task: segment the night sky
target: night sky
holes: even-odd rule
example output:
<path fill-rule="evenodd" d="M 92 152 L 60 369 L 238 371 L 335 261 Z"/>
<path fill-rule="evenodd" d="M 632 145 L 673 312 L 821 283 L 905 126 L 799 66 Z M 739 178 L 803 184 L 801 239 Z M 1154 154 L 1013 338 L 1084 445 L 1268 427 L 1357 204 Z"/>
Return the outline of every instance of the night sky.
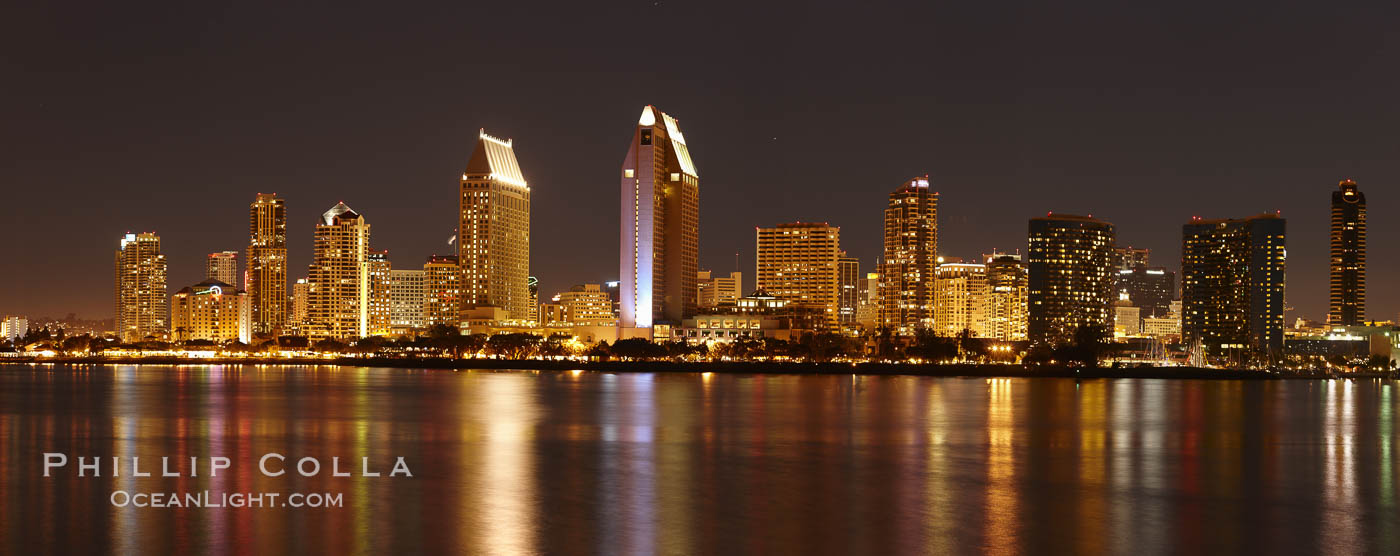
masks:
<path fill-rule="evenodd" d="M 1355 179 L 1369 199 L 1370 219 L 1368 318 L 1395 319 L 1400 297 L 1391 287 L 1400 270 L 1392 243 L 1400 151 L 1400 2 L 1348 7 L 1320 2 L 952 2 L 900 7 L 852 2 L 739 3 L 654 1 L 441 3 L 39 2 L 1 7 L 0 178 L 8 240 L 0 281 L 0 314 L 112 316 L 113 251 L 124 232 L 155 231 L 162 237 L 173 291 L 202 279 L 206 253 L 247 248 L 249 204 L 257 192 L 276 192 L 287 198 L 291 280 L 305 276 L 316 216 L 342 200 L 368 218 L 374 247 L 388 250 L 396 268 L 417 268 L 455 232 L 456 190 L 479 128 L 511 139 L 532 191 L 532 266 L 544 298 L 573 284 L 616 279 L 619 169 L 640 109 L 652 103 L 680 120 L 701 177 L 701 267 L 731 272 L 737 252 L 747 288 L 753 287 L 754 227 L 803 219 L 841 226 L 842 246 L 869 271 L 879 254 L 886 193 L 911 177 L 928 173 L 940 193 L 940 252 L 969 259 L 995 248 L 1024 251 L 1027 219 L 1053 211 L 1092 214 L 1118 224 L 1119 243 L 1150 247 L 1154 263 L 1178 269 L 1181 227 L 1190 217 L 1239 217 L 1281 209 L 1289 225 L 1289 316 L 1326 316 L 1328 196 L 1342 177 Z"/>

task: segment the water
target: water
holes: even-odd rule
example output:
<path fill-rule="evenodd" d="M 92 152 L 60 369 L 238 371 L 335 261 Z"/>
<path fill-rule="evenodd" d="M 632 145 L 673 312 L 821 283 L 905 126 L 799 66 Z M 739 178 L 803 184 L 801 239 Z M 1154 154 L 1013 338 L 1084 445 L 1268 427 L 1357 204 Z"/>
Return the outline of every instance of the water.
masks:
<path fill-rule="evenodd" d="M 1400 553 L 1395 384 L 1387 381 L 1208 381 L 1023 379 L 420 371 L 329 367 L 8 367 L 0 369 L 0 553 L 188 552 L 277 554 L 328 553 L 867 554 L 922 553 Z M 341 493 L 343 508 L 145 508 L 112 506 L 112 492 L 209 492 Z M 74 461 L 43 478 L 43 453 L 140 459 L 151 478 L 121 477 L 77 477 Z M 286 468 L 305 455 L 357 470 L 353 477 L 262 475 L 257 460 L 269 451 L 286 455 Z M 201 458 L 195 477 L 159 478 L 159 457 Z M 228 456 L 232 468 L 208 477 L 210 456 Z M 413 476 L 387 477 L 396 457 L 403 457 Z M 358 476 L 362 456 L 381 477 Z"/>

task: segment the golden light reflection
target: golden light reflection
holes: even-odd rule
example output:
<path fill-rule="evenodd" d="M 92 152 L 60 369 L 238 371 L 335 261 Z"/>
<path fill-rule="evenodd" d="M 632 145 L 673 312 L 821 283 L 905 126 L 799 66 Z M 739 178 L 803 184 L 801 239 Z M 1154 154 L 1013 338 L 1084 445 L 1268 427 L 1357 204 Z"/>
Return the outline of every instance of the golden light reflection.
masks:
<path fill-rule="evenodd" d="M 1010 379 L 990 379 L 988 388 L 987 439 L 988 444 L 985 543 L 991 553 L 1014 553 L 1017 549 L 1019 522 L 1019 509 L 1018 490 L 1016 486 L 1015 421 L 1015 407 L 1013 393 L 1014 381 Z"/>

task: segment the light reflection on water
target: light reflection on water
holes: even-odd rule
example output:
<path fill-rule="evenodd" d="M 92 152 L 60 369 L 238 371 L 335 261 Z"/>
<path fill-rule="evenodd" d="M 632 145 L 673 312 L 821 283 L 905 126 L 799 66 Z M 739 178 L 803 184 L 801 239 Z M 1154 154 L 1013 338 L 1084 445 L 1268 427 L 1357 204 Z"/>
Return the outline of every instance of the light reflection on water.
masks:
<path fill-rule="evenodd" d="M 309 552 L 692 554 L 696 553 L 1247 552 L 1400 553 L 1394 383 L 1381 381 L 1224 381 L 971 379 L 780 375 L 546 373 L 261 366 L 101 367 L 7 367 L 0 374 L 0 553 L 174 552 L 285 554 Z M 342 492 L 344 508 L 185 509 L 113 508 L 107 497 L 114 491 Z M 42 452 L 141 459 L 143 469 L 158 469 L 161 456 L 202 458 L 198 477 L 42 477 Z M 302 457 L 339 458 L 353 477 L 265 477 L 256 470 L 259 455 L 285 453 L 289 470 Z M 234 468 L 211 478 L 206 471 L 210 455 L 231 457 Z M 395 457 L 404 456 L 415 475 L 412 479 L 386 477 Z M 359 476 L 362 456 L 385 477 Z"/>

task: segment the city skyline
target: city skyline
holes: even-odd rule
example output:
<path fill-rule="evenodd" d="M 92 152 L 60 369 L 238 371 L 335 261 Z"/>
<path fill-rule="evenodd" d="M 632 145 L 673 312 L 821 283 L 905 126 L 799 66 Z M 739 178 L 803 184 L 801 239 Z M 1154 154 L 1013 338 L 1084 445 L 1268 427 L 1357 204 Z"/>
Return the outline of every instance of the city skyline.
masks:
<path fill-rule="evenodd" d="M 872 269 L 879 254 L 881 196 L 910 175 L 928 174 L 941 196 L 940 251 L 968 259 L 993 250 L 1025 253 L 1024 220 L 1051 211 L 1099 216 L 1118 225 L 1120 243 L 1152 248 L 1154 264 L 1180 271 L 1179 224 L 1194 216 L 1224 218 L 1281 210 L 1290 221 L 1289 317 L 1326 318 L 1328 213 L 1323 200 L 1342 178 L 1356 179 L 1373 207 L 1394 205 L 1395 141 L 1386 133 L 1400 116 L 1388 101 L 1397 79 L 1376 67 L 1398 47 L 1380 42 L 1375 14 L 1334 14 L 1322 19 L 1283 6 L 1266 23 L 1243 25 L 1243 11 L 1212 21 L 1125 19 L 1102 40 L 1117 39 L 1115 53 L 1072 41 L 1026 51 L 1045 30 L 970 8 L 938 19 L 931 12 L 891 13 L 886 7 L 848 16 L 854 25 L 889 25 L 891 32 L 846 54 L 805 39 L 790 45 L 758 36 L 781 15 L 763 10 L 735 30 L 750 42 L 731 47 L 703 37 L 667 53 L 639 52 L 632 69 L 606 58 L 627 41 L 612 39 L 572 57 L 550 58 L 583 36 L 568 30 L 522 52 L 524 69 L 503 69 L 505 86 L 482 92 L 421 82 L 425 64 L 498 39 L 494 31 L 439 50 L 411 40 L 392 46 L 396 59 L 427 57 L 402 68 L 373 58 L 352 71 L 377 70 L 403 85 L 388 91 L 344 84 L 353 68 L 327 64 L 308 80 L 292 62 L 248 67 L 268 60 L 257 47 L 284 43 L 301 56 L 320 51 L 316 38 L 272 36 L 267 43 L 194 45 L 193 55 L 210 62 L 190 78 L 169 60 L 141 56 L 153 45 L 110 45 L 111 35 L 91 34 L 59 46 L 52 36 L 26 36 L 45 53 L 34 64 L 60 68 L 87 58 L 95 63 L 64 73 L 39 74 L 19 84 L 3 143 L 16 160 L 3 171 L 6 183 L 20 184 L 6 218 L 22 229 L 41 229 L 72 211 L 65 189 L 107 209 L 15 249 L 11 263 L 26 271 L 0 278 L 0 312 L 42 316 L 110 317 L 108 281 L 94 266 L 121 233 L 155 231 L 162 239 L 172 286 L 199 282 L 201 255 L 247 248 L 240 212 L 257 191 L 277 191 L 288 201 L 289 269 L 310 263 L 312 218 L 337 200 L 372 209 L 377 242 L 396 262 L 449 253 L 455 211 L 448 198 L 480 127 L 514 138 L 536 190 L 531 267 L 545 293 L 618 278 L 611 241 L 580 250 L 567 236 L 615 233 L 617 218 L 612 176 L 635 108 L 652 102 L 682 117 L 706 176 L 699 266 L 724 274 L 741 252 L 741 271 L 751 266 L 750 227 L 795 220 L 827 221 L 843 230 L 843 249 Z M 1378 286 L 1400 271 L 1385 242 L 1371 242 L 1366 318 L 1395 319 L 1400 296 Z M 613 14 L 602 35 L 664 19 L 696 31 L 721 20 L 721 15 L 670 5 Z M 928 54 L 925 72 L 897 59 L 878 69 L 858 65 L 860 58 L 906 46 Z M 244 71 L 238 82 L 287 78 L 277 100 L 225 84 L 230 67 Z M 1005 47 L 936 53 L 990 31 L 1017 35 Z M 581 86 L 520 94 L 537 80 L 522 71 L 577 77 Z M 146 60 L 98 92 L 72 85 L 134 60 Z M 726 56 L 726 47 L 763 55 L 733 67 L 700 62 Z M 181 48 L 190 38 L 165 27 L 153 30 L 153 44 Z M 1196 39 L 1224 27 L 1248 38 L 1226 44 Z M 149 92 L 169 80 L 193 90 L 178 98 Z M 438 24 L 426 18 L 409 22 L 393 36 L 411 36 Z M 1270 49 L 1290 63 L 1238 65 Z M 901 35 L 916 21 L 932 22 L 936 36 Z M 822 12 L 803 22 L 810 29 L 835 24 L 839 18 Z M 1374 218 L 1367 233 L 1388 238 L 1395 225 Z M 1048 23 L 1069 16 L 1013 6 Z M 217 133 L 200 133 L 188 123 L 218 120 Z M 147 29 L 117 12 L 113 26 Z M 672 56 L 698 64 L 666 71 Z M 313 13 L 290 11 L 290 21 L 310 21 Z M 790 62 L 769 74 L 770 55 Z M 356 38 L 352 52 L 380 45 Z M 673 86 L 705 82 L 708 92 Z M 336 16 L 362 23 L 369 13 Z M 84 164 L 54 164 L 77 154 Z M 1323 36 L 1351 36 L 1343 46 Z M 191 194 L 200 201 L 174 208 Z"/>

